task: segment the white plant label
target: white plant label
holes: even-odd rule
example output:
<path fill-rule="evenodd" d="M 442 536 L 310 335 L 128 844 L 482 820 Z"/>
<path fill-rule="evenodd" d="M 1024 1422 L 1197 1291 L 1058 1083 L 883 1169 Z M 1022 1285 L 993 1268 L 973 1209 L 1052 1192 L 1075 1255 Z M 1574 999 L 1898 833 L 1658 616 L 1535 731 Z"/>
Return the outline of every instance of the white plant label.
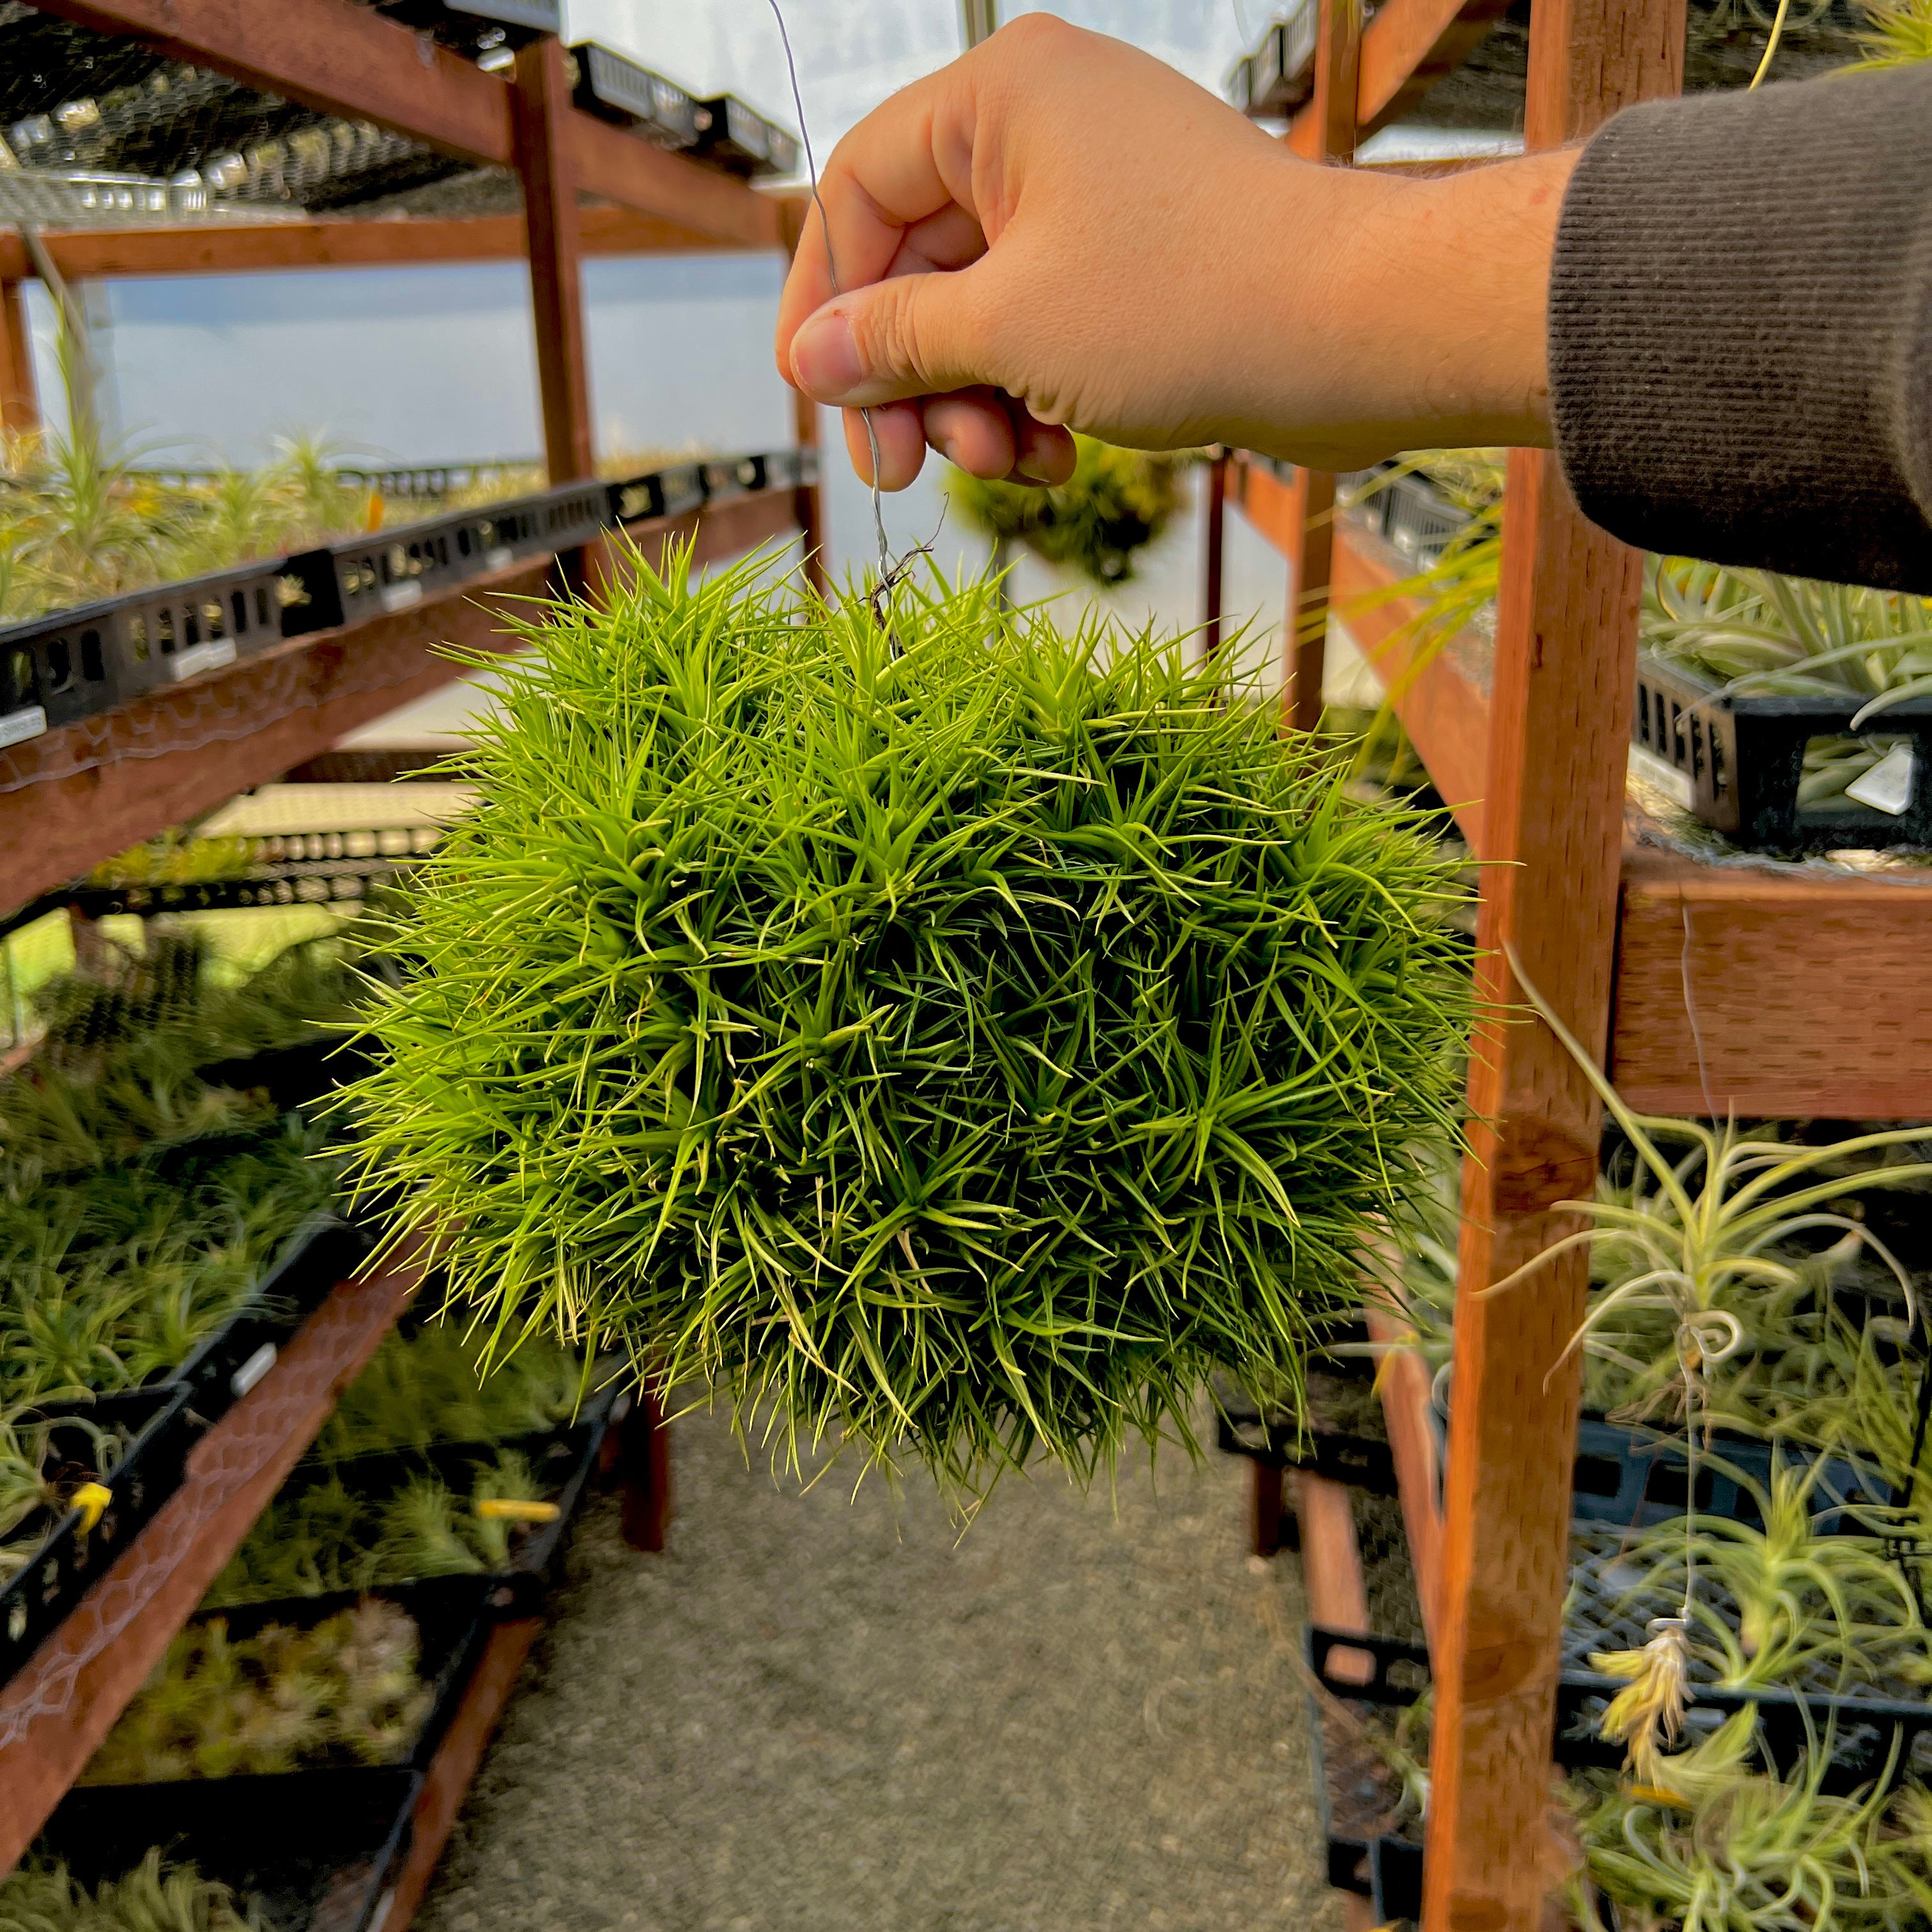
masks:
<path fill-rule="evenodd" d="M 421 602 L 423 596 L 422 586 L 418 580 L 411 580 L 386 586 L 380 592 L 380 602 L 386 611 L 394 613 L 411 607 Z"/>
<path fill-rule="evenodd" d="M 45 733 L 48 728 L 46 714 L 43 707 L 34 705 L 0 716 L 0 748 L 24 742 Z"/>
<path fill-rule="evenodd" d="M 278 1348 L 274 1342 L 264 1342 L 234 1370 L 230 1378 L 230 1388 L 234 1398 L 239 1400 L 253 1389 L 273 1367 L 278 1358 Z"/>
<path fill-rule="evenodd" d="M 1682 808 L 1689 812 L 1694 806 L 1693 785 L 1690 777 L 1655 754 L 1640 746 L 1632 745 L 1629 756 L 1629 770 L 1636 776 L 1671 799 Z"/>
<path fill-rule="evenodd" d="M 1914 772 L 1913 747 L 1909 741 L 1896 745 L 1868 771 L 1846 788 L 1846 797 L 1891 816 L 1902 816 L 1910 807 L 1913 789 Z"/>
<path fill-rule="evenodd" d="M 178 682 L 206 671 L 223 668 L 232 663 L 236 657 L 236 646 L 232 639 L 214 640 L 178 653 L 172 661 L 172 674 Z"/>

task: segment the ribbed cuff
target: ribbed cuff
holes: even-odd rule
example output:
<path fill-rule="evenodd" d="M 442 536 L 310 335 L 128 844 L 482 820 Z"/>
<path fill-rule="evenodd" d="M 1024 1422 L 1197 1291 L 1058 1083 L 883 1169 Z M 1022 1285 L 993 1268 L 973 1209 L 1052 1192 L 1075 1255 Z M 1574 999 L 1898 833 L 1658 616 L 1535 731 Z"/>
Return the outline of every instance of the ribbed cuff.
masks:
<path fill-rule="evenodd" d="M 1583 152 L 1566 194 L 1552 269 L 1550 314 L 1552 414 L 1558 457 L 1584 514 L 1632 545 L 1804 576 L 1932 592 L 1932 62 L 1918 68 L 1642 105 L 1615 117 Z"/>

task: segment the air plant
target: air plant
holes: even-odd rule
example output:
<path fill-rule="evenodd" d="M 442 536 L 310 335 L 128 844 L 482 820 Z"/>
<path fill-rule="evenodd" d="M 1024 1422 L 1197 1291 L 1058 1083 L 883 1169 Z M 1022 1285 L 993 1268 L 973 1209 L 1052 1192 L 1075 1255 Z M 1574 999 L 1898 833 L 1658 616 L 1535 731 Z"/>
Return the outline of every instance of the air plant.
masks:
<path fill-rule="evenodd" d="M 310 1452 L 314 1459 L 330 1462 L 380 1450 L 425 1449 L 438 1443 L 496 1442 L 548 1430 L 568 1420 L 575 1408 L 584 1379 L 583 1366 L 562 1347 L 535 1336 L 500 1364 L 489 1360 L 487 1338 L 464 1334 L 452 1324 L 438 1323 L 410 1336 L 391 1335 L 344 1394 Z"/>
<path fill-rule="evenodd" d="M 226 1884 L 203 1877 L 193 1864 L 165 1860 L 160 1848 L 154 1848 L 123 1876 L 88 1887 L 58 1860 L 31 1858 L 0 1881 L 0 1932 L 266 1932 L 265 1922 L 253 1902 L 244 1904 Z"/>
<path fill-rule="evenodd" d="M 434 1473 L 418 1473 L 384 1495 L 365 1495 L 350 1487 L 339 1472 L 295 1488 L 272 1503 L 212 1587 L 206 1600 L 211 1608 L 400 1584 L 434 1576 L 494 1574 L 508 1567 L 524 1527 L 551 1514 L 548 1498 L 520 1452 L 506 1449 L 492 1462 L 472 1464 L 470 1490 L 461 1498 Z"/>
<path fill-rule="evenodd" d="M 271 1622 L 245 1637 L 232 1636 L 226 1618 L 204 1618 L 176 1635 L 160 1665 L 128 1708 L 82 1774 L 82 1784 L 122 1784 L 278 1773 L 338 1765 L 388 1765 L 409 1755 L 434 1694 L 419 1675 L 420 1636 L 414 1622 L 399 1605 L 374 1597 L 306 1628 Z"/>
<path fill-rule="evenodd" d="M 1828 1796 L 1820 1786 L 1829 1753 L 1812 1750 L 1802 1774 L 1787 1781 L 1752 1768 L 1756 1713 L 1748 1706 L 1706 1739 L 1654 1765 L 1646 1781 L 1634 1784 L 1591 1773 L 1574 1780 L 1570 1789 L 1586 1863 L 1567 1888 L 1575 1922 L 1593 1932 L 1672 1926 L 1681 1932 L 1900 1932 L 1922 1921 L 1927 1901 L 1927 1840 L 1911 1797 L 1888 1798 L 1881 1789 L 1848 1797 Z M 1607 1925 L 1600 1906 L 1606 1900 L 1613 1910 Z"/>
<path fill-rule="evenodd" d="M 1857 37 L 1864 58 L 1839 71 L 1847 73 L 1870 71 L 1909 65 L 1932 58 L 1932 0 L 1858 0 L 1866 24 Z"/>
<path fill-rule="evenodd" d="M 1136 553 L 1159 538 L 1181 502 L 1180 473 L 1196 459 L 1192 454 L 1147 452 L 1118 448 L 1086 436 L 1078 436 L 1076 468 L 1067 483 L 1044 488 L 977 478 L 958 469 L 948 469 L 946 482 L 948 500 L 970 527 L 998 543 L 1022 542 L 1048 564 L 1071 566 L 1102 588 L 1115 586 L 1132 578 Z"/>
<path fill-rule="evenodd" d="M 1774 1452 L 1769 1488 L 1739 1477 L 1758 1504 L 1762 1527 L 1720 1516 L 1694 1514 L 1687 1525 L 1664 1523 L 1640 1534 L 1624 1560 L 1644 1570 L 1631 1595 L 1644 1599 L 1681 1597 L 1690 1607 L 1689 1652 L 1710 1668 L 1720 1687 L 1743 1691 L 1796 1682 L 1828 1682 L 1834 1690 L 1890 1678 L 1932 1685 L 1932 1641 L 1909 1582 L 1880 1538 L 1822 1529 L 1814 1507 L 1822 1461 L 1792 1463 Z M 1628 1674 L 1608 1660 L 1592 1660 L 1613 1675 Z M 1622 1742 L 1622 1732 L 1606 1720 L 1604 1734 Z"/>
<path fill-rule="evenodd" d="M 1121 638 L 1094 619 L 1066 638 L 1040 612 L 1006 613 L 991 585 L 898 591 L 889 627 L 771 584 L 757 561 L 699 583 L 683 555 L 602 610 L 564 605 L 539 625 L 477 748 L 482 802 L 421 870 L 404 944 L 423 970 L 370 1009 L 382 1065 L 349 1095 L 368 1182 L 400 1186 L 404 1226 L 438 1228 L 452 1288 L 502 1348 L 548 1330 L 583 1351 L 623 1350 L 639 1370 L 716 1388 L 795 1466 L 804 1442 L 842 1436 L 880 1465 L 901 1444 L 969 1494 L 1041 1448 L 1084 1478 L 1108 1463 L 1126 1435 L 1180 1425 L 1212 1366 L 1268 1387 L 1298 1378 L 1306 1349 L 1358 1298 L 1361 1252 L 1384 1215 L 1401 1222 L 1455 1125 L 1456 1055 L 1467 994 L 1451 869 L 1403 813 L 1352 802 L 1335 754 L 1280 736 L 1270 707 L 1238 700 L 1151 637 Z"/>

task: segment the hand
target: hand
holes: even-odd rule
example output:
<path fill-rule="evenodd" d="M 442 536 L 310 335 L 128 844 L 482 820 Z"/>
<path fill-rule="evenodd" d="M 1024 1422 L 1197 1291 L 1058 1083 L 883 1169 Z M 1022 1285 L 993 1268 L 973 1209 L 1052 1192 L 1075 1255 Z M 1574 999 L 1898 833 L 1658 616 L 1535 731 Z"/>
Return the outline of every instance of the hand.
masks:
<path fill-rule="evenodd" d="M 779 371 L 816 400 L 845 407 L 847 442 L 860 477 L 871 479 L 868 410 L 885 488 L 902 489 L 917 476 L 928 444 L 974 474 L 1051 483 L 1072 472 L 1071 428 L 1150 449 L 1224 442 L 1329 470 L 1357 467 L 1403 447 L 1547 442 L 1546 279 L 1570 154 L 1549 154 L 1430 182 L 1310 165 L 1167 65 L 1122 43 L 1031 14 L 879 107 L 838 145 L 820 183 L 840 290 L 835 296 L 819 212 L 810 210 L 781 305 L 776 346 Z"/>

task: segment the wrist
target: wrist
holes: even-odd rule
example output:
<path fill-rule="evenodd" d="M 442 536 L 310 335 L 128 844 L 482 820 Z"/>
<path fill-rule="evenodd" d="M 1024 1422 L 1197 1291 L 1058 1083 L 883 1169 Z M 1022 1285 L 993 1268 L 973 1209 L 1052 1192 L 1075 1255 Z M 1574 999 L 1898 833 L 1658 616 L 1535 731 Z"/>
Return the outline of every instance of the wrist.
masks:
<path fill-rule="evenodd" d="M 1323 469 L 1356 468 L 1401 449 L 1439 447 L 1547 445 L 1550 436 L 1547 325 L 1550 268 L 1563 195 L 1576 154 L 1565 150 L 1430 179 L 1338 170 L 1312 181 L 1303 170 L 1279 184 L 1292 218 L 1282 224 L 1276 332 L 1284 393 L 1274 402 L 1274 421 L 1294 430 L 1273 452 Z"/>

